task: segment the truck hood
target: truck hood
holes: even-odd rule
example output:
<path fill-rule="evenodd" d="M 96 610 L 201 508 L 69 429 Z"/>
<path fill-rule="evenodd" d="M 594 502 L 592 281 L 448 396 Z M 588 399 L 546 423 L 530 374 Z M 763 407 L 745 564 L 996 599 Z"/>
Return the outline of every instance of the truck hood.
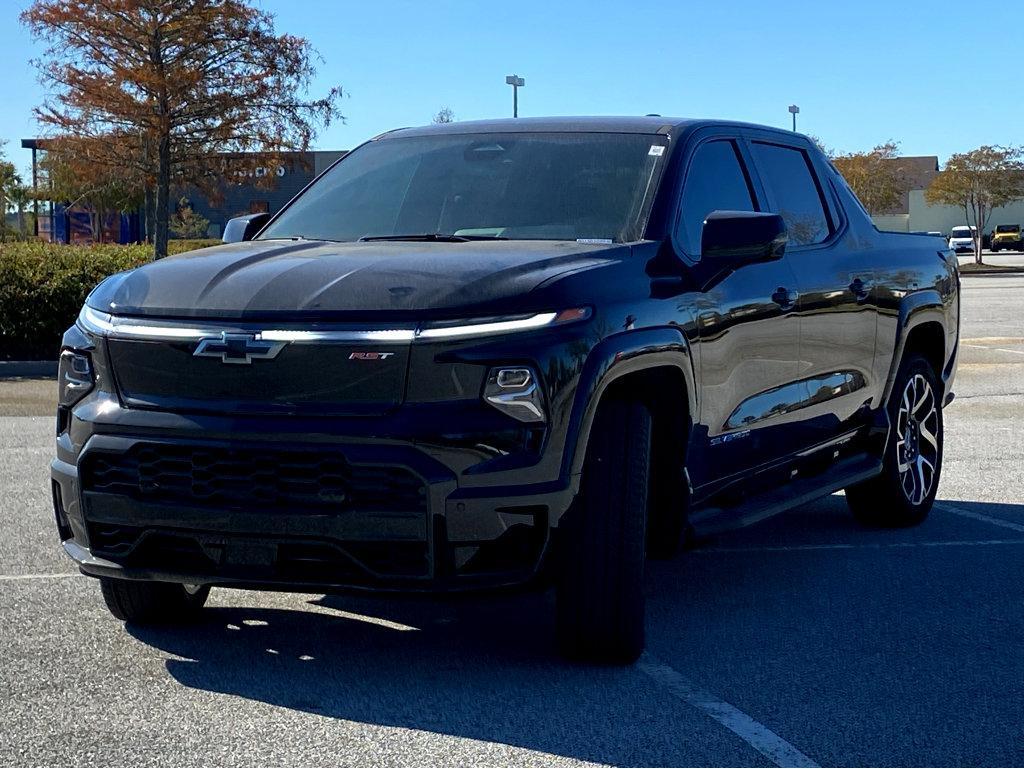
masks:
<path fill-rule="evenodd" d="M 622 258 L 629 254 L 629 246 L 558 241 L 382 242 L 338 242 L 266 240 L 229 244 L 172 256 L 108 278 L 95 289 L 86 302 L 92 308 L 112 314 L 173 317 L 252 318 L 294 315 L 326 317 L 373 314 L 394 316 L 409 313 L 450 315 L 457 310 L 477 308 L 505 312 L 515 309 L 516 300 L 548 280 L 566 272 L 596 267 Z"/>

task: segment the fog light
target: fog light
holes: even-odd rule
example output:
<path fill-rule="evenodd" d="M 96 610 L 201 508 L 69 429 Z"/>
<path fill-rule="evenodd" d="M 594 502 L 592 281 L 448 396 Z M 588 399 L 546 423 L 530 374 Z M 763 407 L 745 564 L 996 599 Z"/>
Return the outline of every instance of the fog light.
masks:
<path fill-rule="evenodd" d="M 540 390 L 534 371 L 527 367 L 503 367 L 491 369 L 484 392 L 484 399 L 493 406 L 521 422 L 542 422 L 546 419 Z"/>
<path fill-rule="evenodd" d="M 58 375 L 59 393 L 59 405 L 67 407 L 72 406 L 83 398 L 92 388 L 94 384 L 94 376 L 90 358 L 87 353 L 66 349 L 61 354 L 59 361 Z"/>
<path fill-rule="evenodd" d="M 496 382 L 499 388 L 507 389 L 512 388 L 524 388 L 528 386 L 532 380 L 532 373 L 530 369 L 526 368 L 510 368 L 508 369 L 498 369 L 496 376 Z"/>

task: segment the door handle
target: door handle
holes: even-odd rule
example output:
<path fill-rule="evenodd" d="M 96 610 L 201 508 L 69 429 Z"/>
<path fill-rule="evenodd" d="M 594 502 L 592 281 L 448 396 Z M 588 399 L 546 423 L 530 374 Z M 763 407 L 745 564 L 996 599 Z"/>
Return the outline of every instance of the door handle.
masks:
<path fill-rule="evenodd" d="M 792 309 L 795 305 L 799 295 L 796 291 L 779 286 L 772 295 L 772 301 L 785 310 Z"/>
<path fill-rule="evenodd" d="M 854 294 L 858 302 L 866 300 L 870 296 L 871 290 L 871 286 L 858 277 L 853 280 L 849 286 L 849 290 Z"/>

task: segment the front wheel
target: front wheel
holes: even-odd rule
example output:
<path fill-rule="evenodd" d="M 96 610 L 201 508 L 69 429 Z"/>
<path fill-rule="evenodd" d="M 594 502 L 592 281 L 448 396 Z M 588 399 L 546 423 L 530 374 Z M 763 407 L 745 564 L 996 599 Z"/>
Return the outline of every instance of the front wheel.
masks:
<path fill-rule="evenodd" d="M 557 591 L 557 632 L 560 649 L 566 657 L 627 665 L 638 658 L 644 647 L 644 599 L 645 537 L 651 445 L 651 415 L 642 404 L 622 401 L 612 401 L 601 404 L 593 426 L 585 460 L 579 496 L 558 527 L 563 547 Z"/>
<path fill-rule="evenodd" d="M 207 600 L 210 590 L 208 586 L 101 578 L 100 583 L 102 595 L 109 611 L 116 619 L 137 624 L 177 624 L 194 619 Z"/>
<path fill-rule="evenodd" d="M 926 518 L 934 502 L 941 473 L 943 441 L 943 418 L 939 394 L 941 390 L 934 370 L 922 356 L 912 355 L 902 364 L 896 379 L 889 404 L 890 434 L 885 452 L 882 474 L 845 490 L 847 501 L 857 519 L 869 526 L 902 527 L 918 524 Z"/>

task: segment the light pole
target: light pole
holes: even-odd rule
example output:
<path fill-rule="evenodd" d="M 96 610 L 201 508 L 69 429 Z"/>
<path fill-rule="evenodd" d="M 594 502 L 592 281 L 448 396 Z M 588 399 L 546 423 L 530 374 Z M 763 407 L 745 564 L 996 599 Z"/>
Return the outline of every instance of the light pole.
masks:
<path fill-rule="evenodd" d="M 792 115 L 792 128 L 793 132 L 796 132 L 796 115 L 800 112 L 800 108 L 796 105 L 789 105 L 788 110 Z"/>
<path fill-rule="evenodd" d="M 513 86 L 513 117 L 518 118 L 518 88 L 525 86 L 525 79 L 514 74 L 506 77 L 506 84 Z"/>

